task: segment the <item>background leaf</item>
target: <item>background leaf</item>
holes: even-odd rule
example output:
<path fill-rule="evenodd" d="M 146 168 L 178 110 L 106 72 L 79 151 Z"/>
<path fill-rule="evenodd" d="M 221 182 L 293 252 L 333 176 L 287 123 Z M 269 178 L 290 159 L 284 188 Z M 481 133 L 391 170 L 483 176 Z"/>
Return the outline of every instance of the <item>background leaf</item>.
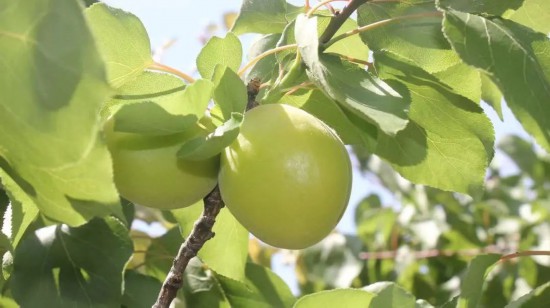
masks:
<path fill-rule="evenodd" d="M 407 292 L 402 288 L 393 283 L 389 282 L 378 282 L 368 286 L 362 289 L 377 295 L 372 299 L 370 306 L 375 307 L 412 307 L 415 303 L 415 299 L 413 295 Z"/>
<path fill-rule="evenodd" d="M 237 72 L 242 60 L 242 48 L 241 43 L 234 33 L 228 32 L 225 37 L 226 38 L 212 37 L 202 49 L 197 58 L 197 68 L 203 78 L 210 79 L 212 76 L 217 65 L 223 65 Z"/>
<path fill-rule="evenodd" d="M 98 135 L 100 126 L 99 109 L 110 93 L 105 77 L 103 64 L 97 52 L 78 2 L 63 3 L 59 0 L 43 0 L 37 4 L 25 2 L 10 3 L 9 9 L 0 10 L 0 47 L 3 51 L 0 70 L 8 73 L 0 75 L 0 91 L 6 95 L 0 104 L 0 152 L 1 168 L 13 181 L 8 188 L 14 200 L 34 203 L 43 214 L 54 220 L 74 225 L 82 224 L 93 217 L 114 213 L 121 214 L 117 193 L 112 182 L 111 162 L 108 151 Z"/>
<path fill-rule="evenodd" d="M 72 228 L 65 225 L 46 227 L 28 235 L 15 250 L 14 257 L 13 272 L 11 278 L 11 289 L 16 300 L 20 305 L 33 307 L 47 305 L 58 307 L 73 307 L 77 305 L 108 306 L 119 305 L 121 300 L 123 271 L 125 265 L 132 253 L 132 243 L 128 235 L 128 231 L 121 222 L 113 218 L 95 219 L 80 227 Z"/>
<path fill-rule="evenodd" d="M 461 293 L 458 299 L 457 306 L 459 308 L 464 308 L 466 307 L 471 308 L 478 307 L 477 305 L 483 291 L 484 278 L 487 273 L 487 269 L 500 259 L 501 256 L 497 254 L 489 254 L 485 255 L 478 255 L 471 261 L 461 284 Z"/>
<path fill-rule="evenodd" d="M 86 10 L 86 16 L 99 50 L 107 66 L 107 73 L 109 82 L 113 87 L 117 88 L 141 74 L 147 67 L 153 63 L 151 55 L 151 48 L 148 35 L 141 21 L 134 15 L 123 10 L 110 7 L 102 3 L 98 3 L 93 5 Z M 125 48 L 120 48 L 120 46 L 128 46 Z"/>
<path fill-rule="evenodd" d="M 447 11 L 445 15 L 444 30 L 453 47 L 467 64 L 474 66 L 488 73 L 504 95 L 508 105 L 523 126 L 537 141 L 545 150 L 550 151 L 550 107 L 548 98 L 550 94 L 550 41 L 546 35 L 534 32 L 511 21 L 493 19 L 491 20 L 478 16 L 456 11 Z M 510 61 L 510 59 L 521 59 L 521 61 Z"/>

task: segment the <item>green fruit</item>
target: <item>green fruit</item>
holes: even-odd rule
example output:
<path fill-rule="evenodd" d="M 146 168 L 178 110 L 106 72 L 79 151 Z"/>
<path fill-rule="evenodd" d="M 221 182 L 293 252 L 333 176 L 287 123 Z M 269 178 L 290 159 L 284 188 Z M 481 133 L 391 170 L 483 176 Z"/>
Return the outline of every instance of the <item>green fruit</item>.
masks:
<path fill-rule="evenodd" d="M 257 107 L 247 112 L 238 137 L 221 155 L 221 164 L 219 183 L 222 196 L 228 208 L 241 224 L 262 241 L 273 246 L 289 249 L 300 249 L 315 244 L 331 232 L 342 216 L 348 203 L 351 189 L 351 166 L 348 154 L 342 142 L 330 128 L 318 119 L 302 110 L 291 106 L 278 104 L 270 104 Z"/>
<path fill-rule="evenodd" d="M 192 205 L 201 199 L 215 187 L 219 168 L 219 156 L 202 161 L 187 161 L 177 158 L 177 152 L 184 142 L 196 136 L 198 132 L 177 134 L 162 136 L 147 136 L 113 131 L 113 119 L 106 123 L 106 134 L 107 143 L 113 159 L 114 181 L 120 195 L 134 203 L 149 207 L 161 209 L 171 209 L 180 208 Z"/>

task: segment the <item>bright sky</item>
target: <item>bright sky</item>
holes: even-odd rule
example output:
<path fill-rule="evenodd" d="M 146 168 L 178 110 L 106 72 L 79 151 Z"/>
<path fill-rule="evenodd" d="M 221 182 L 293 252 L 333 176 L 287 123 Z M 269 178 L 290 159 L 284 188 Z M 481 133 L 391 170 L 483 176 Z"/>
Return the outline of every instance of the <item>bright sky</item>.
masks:
<path fill-rule="evenodd" d="M 130 12 L 138 16 L 145 26 L 149 35 L 153 50 L 157 49 L 170 40 L 175 39 L 175 43 L 164 53 L 161 62 L 191 74 L 195 71 L 195 60 L 202 46 L 199 38 L 204 33 L 207 26 L 212 23 L 222 25 L 222 17 L 225 12 L 238 12 L 242 0 L 193 1 L 189 0 L 102 0 L 107 4 Z M 348 209 L 337 228 L 343 233 L 355 233 L 354 214 L 355 205 L 368 194 L 373 193 L 381 194 L 384 203 L 391 202 L 392 198 L 390 194 L 378 184 L 365 178 L 355 167 L 352 192 Z M 496 114 L 490 107 L 484 106 L 495 127 L 497 141 L 507 134 L 517 134 L 527 139 L 531 139 L 523 130 L 508 108 L 504 108 L 504 123 L 497 118 Z M 274 260 L 273 268 L 290 286 L 293 291 L 297 292 L 297 284 L 294 277 L 292 268 L 280 265 L 280 255 Z M 511 166 L 510 160 L 501 154 L 497 152 L 495 159 L 502 166 Z M 245 56 L 253 35 L 242 36 Z M 302 4 L 303 0 L 294 0 L 289 3 Z M 217 35 L 224 36 L 223 29 Z M 153 234 L 159 229 L 152 229 Z M 508 167 L 510 171 L 514 167 Z"/>

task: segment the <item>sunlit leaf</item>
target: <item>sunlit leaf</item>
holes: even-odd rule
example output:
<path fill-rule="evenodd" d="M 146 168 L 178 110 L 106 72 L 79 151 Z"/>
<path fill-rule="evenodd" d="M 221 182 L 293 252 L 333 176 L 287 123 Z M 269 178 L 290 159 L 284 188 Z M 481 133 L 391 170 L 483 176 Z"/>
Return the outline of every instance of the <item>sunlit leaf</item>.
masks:
<path fill-rule="evenodd" d="M 550 20 L 550 1 L 544 0 L 525 0 L 523 5 L 513 14 L 509 18 L 514 21 L 529 27 L 537 31 L 547 34 L 550 32 L 550 23 L 547 21 Z"/>
<path fill-rule="evenodd" d="M 376 295 L 366 291 L 358 289 L 334 289 L 336 290 L 324 291 L 307 295 L 299 299 L 294 306 L 294 308 L 307 308 L 330 307 L 370 307 L 372 300 Z"/>
<path fill-rule="evenodd" d="M 227 209 L 222 209 L 216 218 L 216 222 L 212 230 L 216 234 L 214 238 L 206 242 L 203 247 L 199 252 L 198 256 L 208 267 L 220 274 L 237 281 L 244 281 L 245 273 L 245 267 L 248 249 L 248 232 L 231 214 Z M 203 208 L 203 202 L 198 203 L 189 207 L 172 211 L 182 231 L 182 236 L 187 236 L 190 232 L 195 221 L 199 218 Z"/>
<path fill-rule="evenodd" d="M 445 14 L 444 30 L 453 47 L 467 64 L 474 66 L 486 72 L 502 92 L 510 109 L 522 124 L 526 131 L 533 135 L 539 144 L 548 151 L 550 150 L 550 93 L 550 41 L 547 36 L 507 20 L 489 19 L 471 14 L 448 10 Z"/>
<path fill-rule="evenodd" d="M 353 65 L 345 65 L 337 56 L 318 54 L 318 44 L 316 18 L 308 18 L 304 15 L 299 15 L 296 22 L 296 37 L 303 60 L 307 68 L 306 70 L 309 77 L 325 94 L 339 103 L 343 107 L 366 120 L 374 124 L 387 134 L 394 135 L 405 127 L 408 121 L 407 115 L 408 103 L 386 83 L 369 73 Z"/>
<path fill-rule="evenodd" d="M 112 86 L 117 88 L 141 74 L 143 70 L 153 63 L 151 52 L 151 48 L 148 35 L 143 25 L 139 19 L 132 14 L 119 9 L 110 7 L 102 3 L 96 3 L 86 10 L 86 16 L 94 36 L 96 43 L 101 54 L 106 62 L 108 79 Z M 65 38 L 67 42 L 75 43 Z M 64 28 L 63 33 L 68 28 Z"/>
<path fill-rule="evenodd" d="M 506 1 L 496 0 L 439 0 L 438 5 L 454 9 L 459 11 L 478 14 L 502 15 L 510 10 L 515 10 L 522 6 L 524 0 L 510 0 Z"/>
<path fill-rule="evenodd" d="M 214 72 L 216 65 L 223 65 L 237 72 L 242 60 L 242 48 L 241 43 L 234 33 L 229 32 L 224 38 L 212 37 L 202 49 L 197 58 L 197 68 L 203 78 L 210 79 Z"/>
<path fill-rule="evenodd" d="M 4 93 L 0 106 L 0 157 L 3 172 L 14 181 L 8 187 L 14 199 L 20 202 L 33 203 L 45 215 L 53 220 L 75 225 L 82 224 L 93 217 L 116 213 L 121 214 L 117 193 L 112 182 L 112 169 L 109 154 L 98 133 L 100 127 L 99 110 L 111 92 L 105 79 L 104 65 L 95 49 L 95 45 L 78 1 L 43 0 L 38 2 L 13 2 L 0 11 L 0 48 L 2 52 L 0 71 L 7 72 L 0 75 L 0 92 Z"/>
<path fill-rule="evenodd" d="M 278 33 L 282 32 L 287 23 L 292 20 L 292 16 L 299 8 L 289 4 L 284 0 L 243 0 L 239 14 L 233 26 L 232 31 L 238 35 L 246 33 L 259 33 L 263 34 Z"/>
<path fill-rule="evenodd" d="M 115 113 L 114 120 L 114 129 L 118 131 L 151 135 L 164 135 L 182 132 L 187 130 L 195 124 L 204 115 L 211 97 L 213 85 L 209 80 L 200 79 L 186 87 L 182 81 L 170 75 L 159 73 L 147 72 L 120 88 L 117 94 L 109 104 L 109 113 Z"/>
<path fill-rule="evenodd" d="M 198 137 L 183 144 L 178 153 L 178 157 L 189 160 L 203 160 L 217 155 L 222 152 L 224 148 L 230 145 L 237 137 L 240 131 L 240 126 L 244 118 L 242 114 L 238 113 L 232 113 L 230 119 L 221 126 L 215 129 L 215 131 L 203 137 Z"/>
<path fill-rule="evenodd" d="M 415 305 L 415 300 L 414 296 L 403 289 L 394 283 L 388 282 L 378 282 L 367 286 L 363 288 L 365 290 L 376 295 L 372 300 L 370 304 L 373 308 L 376 307 L 411 307 Z"/>
<path fill-rule="evenodd" d="M 493 155 L 494 134 L 491 123 L 478 105 L 463 97 L 453 93 L 440 83 L 438 79 L 410 63 L 380 53 L 375 55 L 378 70 L 383 78 L 398 81 L 393 88 L 400 85 L 403 97 L 410 97 L 412 102 L 410 114 L 411 121 L 405 130 L 392 137 L 380 134 L 376 153 L 390 162 L 395 169 L 404 177 L 416 183 L 421 183 L 442 189 L 466 193 L 475 193 L 480 191 L 488 164 Z"/>
<path fill-rule="evenodd" d="M 441 28 L 442 17 L 436 12 L 435 1 L 415 0 L 408 1 L 370 1 L 360 7 L 358 11 L 358 26 L 364 26 L 388 19 L 397 19 L 396 21 L 360 33 L 361 37 L 371 50 L 389 52 L 413 62 L 418 66 L 429 72 L 438 72 L 457 64 L 460 60 L 444 37 Z M 413 15 L 418 18 L 406 18 Z"/>

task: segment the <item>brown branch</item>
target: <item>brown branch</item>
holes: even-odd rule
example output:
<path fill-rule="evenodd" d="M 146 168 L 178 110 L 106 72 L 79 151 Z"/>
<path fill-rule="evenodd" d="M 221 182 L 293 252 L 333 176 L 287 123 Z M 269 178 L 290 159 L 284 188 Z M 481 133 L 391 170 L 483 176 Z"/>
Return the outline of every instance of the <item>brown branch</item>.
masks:
<path fill-rule="evenodd" d="M 156 302 L 152 308 L 168 308 L 173 300 L 176 296 L 178 291 L 183 285 L 183 274 L 190 260 L 196 256 L 206 241 L 214 237 L 215 233 L 212 230 L 216 217 L 224 205 L 218 185 L 209 194 L 204 197 L 204 209 L 200 217 L 195 223 L 191 233 L 180 247 L 179 251 L 161 288 Z M 260 79 L 252 79 L 247 86 L 248 97 L 247 106 L 247 110 L 259 105 L 255 100 L 261 85 Z"/>
<path fill-rule="evenodd" d="M 319 43 L 323 44 L 329 41 L 343 24 L 350 16 L 354 11 L 358 9 L 359 6 L 367 2 L 369 0 L 352 0 L 340 13 L 331 18 L 329 24 L 322 35 L 320 36 Z"/>
<path fill-rule="evenodd" d="M 475 256 L 482 253 L 497 253 L 502 254 L 506 252 L 506 250 L 502 248 L 495 246 L 486 246 L 488 247 L 477 249 L 447 250 L 431 249 L 427 250 L 417 251 L 408 252 L 407 254 L 412 255 L 417 259 L 421 259 L 437 257 L 442 256 L 446 257 L 453 256 Z M 398 251 L 394 250 L 389 251 L 369 252 L 363 252 L 359 254 L 359 258 L 364 259 L 393 259 L 398 255 Z"/>
<path fill-rule="evenodd" d="M 208 194 L 204 199 L 204 209 L 200 218 L 196 221 L 192 231 L 180 248 L 171 268 L 163 284 L 156 302 L 152 308 L 168 308 L 175 297 L 178 291 L 183 286 L 183 273 L 190 260 L 195 257 L 206 241 L 214 237 L 212 230 L 216 217 L 224 205 L 218 186 L 216 186 L 213 191 Z"/>
<path fill-rule="evenodd" d="M 550 256 L 550 251 L 546 251 L 530 250 L 529 251 L 525 251 L 517 252 L 510 254 L 502 256 L 500 259 L 501 262 L 508 261 L 515 258 L 527 256 Z"/>

